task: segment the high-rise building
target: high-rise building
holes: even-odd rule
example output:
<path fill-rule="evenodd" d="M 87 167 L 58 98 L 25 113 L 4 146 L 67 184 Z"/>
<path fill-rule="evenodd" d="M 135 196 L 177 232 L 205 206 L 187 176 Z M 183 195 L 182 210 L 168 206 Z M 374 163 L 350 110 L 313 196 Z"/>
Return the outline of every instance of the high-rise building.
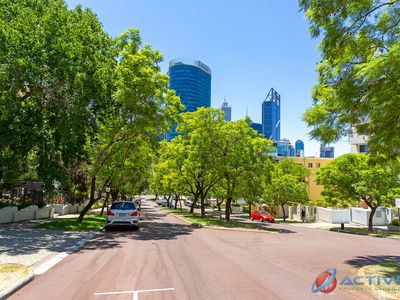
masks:
<path fill-rule="evenodd" d="M 201 107 L 210 107 L 211 103 L 211 69 L 199 60 L 180 59 L 176 59 L 169 62 L 169 72 L 168 72 L 170 79 L 169 84 L 169 88 L 176 91 L 176 94 L 180 97 L 181 101 L 185 106 L 185 111 L 192 112 Z"/>
<path fill-rule="evenodd" d="M 334 147 L 332 146 L 328 146 L 324 144 L 321 144 L 320 147 L 320 158 L 334 158 Z"/>
<path fill-rule="evenodd" d="M 276 150 L 277 156 L 286 156 L 284 157 L 294 156 L 295 152 L 294 148 L 290 141 L 290 140 L 284 138 L 281 140 L 276 142 Z"/>
<path fill-rule="evenodd" d="M 222 104 L 221 109 L 224 113 L 224 120 L 228 122 L 231 122 L 231 113 L 232 109 L 230 105 L 229 107 L 227 100 L 226 102 L 226 98 L 225 98 L 223 103 Z"/>
<path fill-rule="evenodd" d="M 304 142 L 301 140 L 297 140 L 295 143 L 295 147 L 296 155 L 294 156 L 299 157 L 304 157 Z"/>
<path fill-rule="evenodd" d="M 272 87 L 262 104 L 262 119 L 263 133 L 266 138 L 275 141 L 275 142 L 280 141 L 280 102 L 281 104 L 280 95 Z"/>
<path fill-rule="evenodd" d="M 368 151 L 368 140 L 369 140 L 368 136 L 358 134 L 356 127 L 359 125 L 366 124 L 370 122 L 370 119 L 367 117 L 361 117 L 358 122 L 358 123 L 352 126 L 351 127 L 349 137 L 349 143 L 351 146 L 351 152 L 354 153 L 367 153 Z"/>
<path fill-rule="evenodd" d="M 252 128 L 258 132 L 259 134 L 263 134 L 262 129 L 262 124 L 258 123 L 251 123 L 250 127 L 251 125 L 251 129 Z"/>

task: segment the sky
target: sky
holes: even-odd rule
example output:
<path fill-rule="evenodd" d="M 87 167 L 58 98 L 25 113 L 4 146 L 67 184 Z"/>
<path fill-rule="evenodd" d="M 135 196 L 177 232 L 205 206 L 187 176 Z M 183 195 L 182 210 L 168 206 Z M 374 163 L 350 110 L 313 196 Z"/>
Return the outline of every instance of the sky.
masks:
<path fill-rule="evenodd" d="M 281 138 L 288 138 L 294 144 L 297 139 L 304 140 L 306 156 L 319 156 L 319 142 L 310 139 L 307 126 L 301 118 L 306 109 L 312 105 L 311 91 L 318 79 L 316 69 L 320 57 L 317 49 L 318 41 L 311 39 L 308 29 L 308 23 L 295 0 L 167 0 L 66 0 L 71 9 L 79 4 L 90 9 L 96 13 L 106 32 L 114 37 L 132 27 L 140 29 L 143 42 L 160 51 L 165 57 L 160 69 L 167 73 L 169 61 L 176 58 L 191 58 L 200 60 L 212 69 L 211 103 L 212 107 L 220 107 L 225 97 L 232 109 L 232 121 L 244 118 L 247 112 L 253 122 L 261 123 L 261 105 L 271 87 L 281 94 Z M 335 157 L 351 151 L 346 138 L 335 144 Z"/>

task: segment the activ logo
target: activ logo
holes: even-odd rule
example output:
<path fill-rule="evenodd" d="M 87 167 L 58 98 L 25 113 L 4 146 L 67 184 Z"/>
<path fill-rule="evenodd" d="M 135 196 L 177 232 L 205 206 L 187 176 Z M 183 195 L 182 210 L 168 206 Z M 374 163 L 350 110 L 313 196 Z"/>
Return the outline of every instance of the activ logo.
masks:
<path fill-rule="evenodd" d="M 340 281 L 339 285 L 339 289 L 346 290 L 355 289 L 360 287 L 366 289 L 370 289 L 372 286 L 374 289 L 381 290 L 389 289 L 392 290 L 400 290 L 400 274 L 395 274 L 391 276 L 386 276 L 379 274 L 372 274 L 370 275 L 359 275 L 351 277 L 347 275 Z M 311 289 L 313 293 L 329 293 L 335 290 L 338 284 L 338 280 L 340 280 L 336 278 L 337 273 L 336 268 L 330 268 L 319 274 L 318 275 L 313 284 Z"/>
<path fill-rule="evenodd" d="M 314 282 L 312 286 L 312 292 L 315 293 L 321 292 L 324 293 L 329 293 L 333 291 L 336 288 L 337 284 L 336 273 L 336 269 L 334 268 L 330 268 L 319 274 Z"/>

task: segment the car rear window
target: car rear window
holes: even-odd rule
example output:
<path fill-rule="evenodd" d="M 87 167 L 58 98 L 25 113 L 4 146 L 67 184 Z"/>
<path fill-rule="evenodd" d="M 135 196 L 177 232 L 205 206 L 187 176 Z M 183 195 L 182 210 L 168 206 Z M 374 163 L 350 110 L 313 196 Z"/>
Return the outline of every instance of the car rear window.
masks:
<path fill-rule="evenodd" d="M 117 202 L 112 204 L 111 209 L 120 210 L 135 210 L 136 208 L 134 204 L 129 202 Z"/>

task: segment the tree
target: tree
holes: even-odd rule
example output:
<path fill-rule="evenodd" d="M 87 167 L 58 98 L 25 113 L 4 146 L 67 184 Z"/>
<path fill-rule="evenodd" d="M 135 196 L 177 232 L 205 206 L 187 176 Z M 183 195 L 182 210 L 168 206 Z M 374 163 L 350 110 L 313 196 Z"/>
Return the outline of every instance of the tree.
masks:
<path fill-rule="evenodd" d="M 226 221 L 230 220 L 231 205 L 233 200 L 237 199 L 243 196 L 247 197 L 248 201 L 254 201 L 257 197 L 258 188 L 253 189 L 253 185 L 246 185 L 246 183 L 251 183 L 252 178 L 256 180 L 268 175 L 272 167 L 271 158 L 269 154 L 272 144 L 269 140 L 259 137 L 257 132 L 251 128 L 245 120 L 240 120 L 235 122 L 228 122 L 224 124 L 220 131 L 220 137 L 216 142 L 218 145 L 218 167 L 222 180 L 219 184 L 225 192 L 226 207 L 225 214 Z M 258 183 L 254 182 L 255 186 Z"/>
<path fill-rule="evenodd" d="M 121 175 L 121 164 L 128 164 L 127 157 L 129 152 L 138 151 L 143 145 L 148 151 L 156 145 L 156 140 L 164 131 L 169 130 L 170 126 L 175 123 L 179 110 L 183 109 L 180 99 L 176 96 L 174 91 L 168 89 L 168 75 L 160 73 L 159 65 L 163 56 L 156 50 L 152 50 L 149 45 L 142 46 L 139 30 L 131 29 L 118 37 L 115 42 L 118 60 L 113 79 L 115 83 L 115 91 L 113 95 L 113 104 L 111 114 L 98 122 L 99 126 L 98 134 L 93 138 L 88 146 L 90 150 L 90 167 L 91 185 L 90 200 L 78 219 L 80 221 L 96 200 L 100 199 L 104 188 L 111 183 L 117 172 Z M 138 167 L 138 163 L 132 161 L 130 170 L 136 173 L 136 178 L 141 176 L 141 170 L 151 165 L 151 160 L 144 160 L 140 163 L 147 162 L 144 166 Z M 96 184 L 96 179 L 100 179 L 100 184 Z M 132 164 L 137 166 L 132 169 Z M 97 189 L 97 197 L 94 196 Z M 116 164 L 115 168 L 111 167 Z"/>
<path fill-rule="evenodd" d="M 94 13 L 79 6 L 70 11 L 62 0 L 23 0 L 19 1 L 2 1 L 0 8 L 0 38 L 3 42 L 0 47 L 0 121 L 0 180 L 13 181 L 20 177 L 29 153 L 35 153 L 38 165 L 36 171 L 40 180 L 44 182 L 47 191 L 52 191 L 57 182 L 67 186 L 70 177 L 68 173 L 72 166 L 80 163 L 86 156 L 85 148 L 87 137 L 95 132 L 95 119 L 100 118 L 106 113 L 112 90 L 110 89 L 113 66 L 116 62 L 111 45 L 112 39 L 106 34 Z"/>
<path fill-rule="evenodd" d="M 369 148 L 372 153 L 382 153 L 392 158 L 400 155 L 400 125 L 398 108 L 400 89 L 398 82 L 400 75 L 400 1 L 359 0 L 337 1 L 300 0 L 299 4 L 310 23 L 311 36 L 315 38 L 322 35 L 322 40 L 319 46 L 323 60 L 318 64 L 319 82 L 313 92 L 314 103 L 313 107 L 307 110 L 304 116 L 305 120 L 312 129 L 311 136 L 327 143 L 336 141 L 348 134 L 349 126 L 354 126 L 359 134 L 369 135 Z M 360 122 L 360 117 L 367 117 L 369 121 L 365 123 Z"/>
<path fill-rule="evenodd" d="M 181 120 L 176 130 L 182 135 L 177 140 L 180 144 L 180 151 L 182 159 L 178 164 L 178 169 L 186 184 L 186 191 L 193 195 L 194 199 L 190 212 L 193 212 L 195 204 L 200 200 L 202 217 L 205 213 L 205 200 L 209 192 L 221 178 L 219 173 L 217 167 L 220 162 L 217 152 L 217 145 L 216 141 L 219 139 L 221 128 L 224 123 L 222 111 L 218 109 L 201 107 L 194 112 L 189 112 L 181 114 Z"/>
<path fill-rule="evenodd" d="M 189 191 L 185 189 L 188 187 L 182 174 L 182 153 L 184 149 L 179 142 L 181 138 L 177 137 L 171 142 L 163 141 L 160 143 L 160 147 L 158 151 L 159 157 L 157 162 L 154 166 L 154 170 L 151 182 L 151 190 L 157 194 L 168 195 L 167 200 L 167 205 L 169 208 L 171 195 L 174 194 L 176 201 L 182 193 L 189 194 L 193 185 L 189 185 Z"/>
<path fill-rule="evenodd" d="M 324 188 L 322 195 L 324 196 L 326 201 L 346 207 L 349 206 L 358 206 L 360 200 L 363 200 L 371 210 L 368 222 L 368 230 L 373 231 L 373 219 L 376 209 L 380 206 L 388 205 L 389 206 L 394 206 L 394 199 L 400 196 L 400 184 L 398 175 L 400 170 L 398 161 L 394 162 L 385 162 L 385 160 L 372 158 L 364 154 L 345 154 L 334 160 L 327 165 L 318 170 L 316 179 L 318 184 L 322 184 Z"/>
<path fill-rule="evenodd" d="M 271 182 L 266 184 L 263 197 L 270 205 L 281 206 L 284 214 L 284 222 L 286 219 L 286 215 L 284 207 L 287 204 L 304 204 L 309 203 L 310 199 L 307 193 L 307 185 L 305 181 L 309 171 L 301 165 L 297 165 L 290 159 L 284 159 L 275 165 L 271 175 Z"/>

